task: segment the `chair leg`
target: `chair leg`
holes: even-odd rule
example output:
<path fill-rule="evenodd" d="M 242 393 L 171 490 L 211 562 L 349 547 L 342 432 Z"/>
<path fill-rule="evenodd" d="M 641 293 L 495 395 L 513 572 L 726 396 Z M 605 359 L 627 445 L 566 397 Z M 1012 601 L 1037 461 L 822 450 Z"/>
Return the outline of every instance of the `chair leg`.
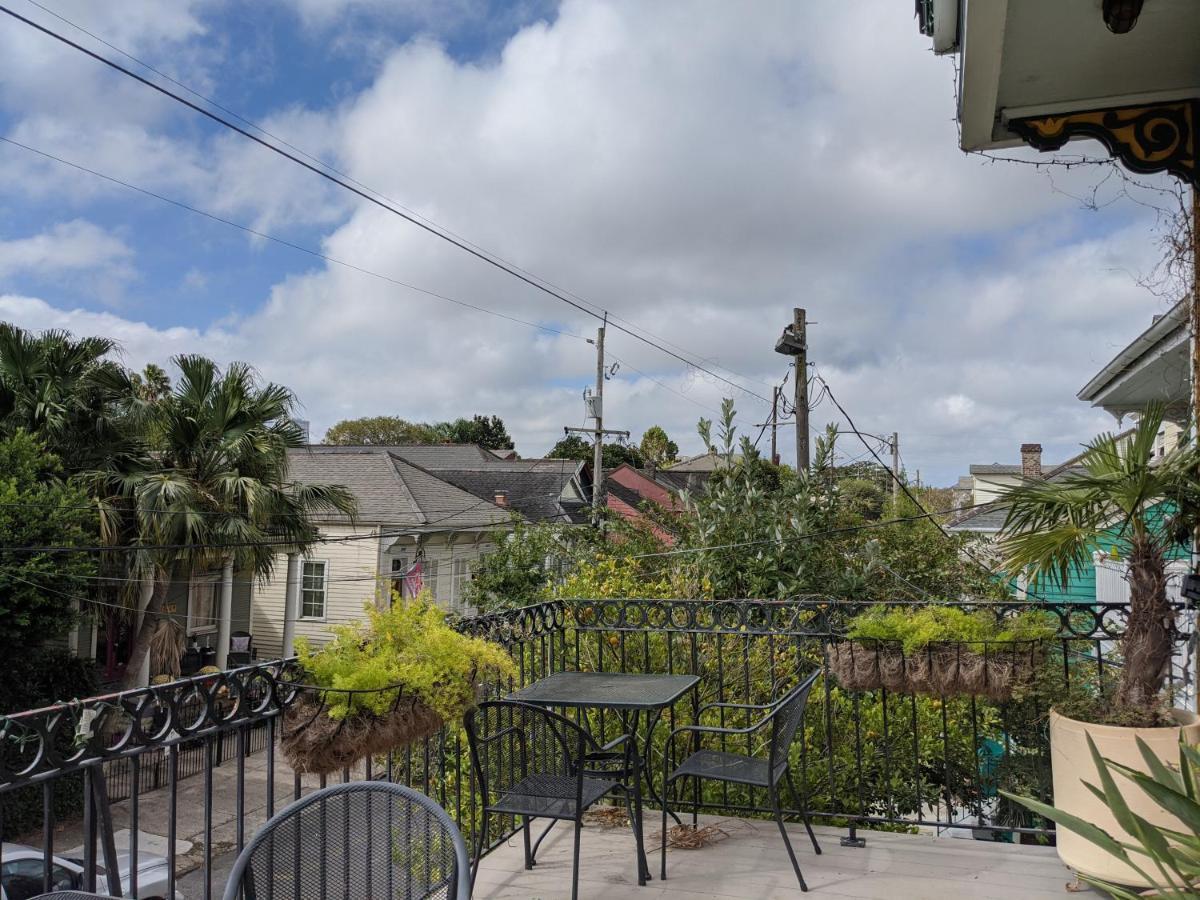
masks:
<path fill-rule="evenodd" d="M 473 891 L 478 870 L 481 860 L 483 851 L 487 843 L 489 815 L 485 810 L 483 814 L 481 827 L 479 833 L 476 844 L 476 850 L 473 862 L 472 861 L 470 884 Z"/>
<path fill-rule="evenodd" d="M 580 857 L 580 847 L 582 824 L 582 812 L 581 810 L 574 823 L 574 845 L 572 879 L 572 900 L 578 900 L 578 884 Z"/>
<path fill-rule="evenodd" d="M 820 855 L 822 852 L 811 826 L 811 819 L 808 813 L 806 800 L 802 799 L 795 787 L 790 767 L 786 773 L 789 789 L 792 795 L 793 799 L 801 813 L 806 829 L 811 841 L 816 854 Z"/>
<path fill-rule="evenodd" d="M 794 870 L 799 882 L 801 890 L 806 892 L 808 889 L 804 879 L 785 827 L 782 811 L 779 801 L 777 785 L 769 788 L 770 801 L 782 837 Z"/>
<path fill-rule="evenodd" d="M 531 846 L 530 824 L 531 820 L 529 816 L 523 816 L 523 827 L 522 825 L 525 862 L 525 867 L 528 871 L 534 867 L 534 859 Z"/>
<path fill-rule="evenodd" d="M 662 793 L 662 821 L 661 844 L 661 879 L 666 880 L 666 856 L 668 837 L 668 817 L 669 813 L 668 804 L 668 795 L 670 784 L 665 778 Z"/>

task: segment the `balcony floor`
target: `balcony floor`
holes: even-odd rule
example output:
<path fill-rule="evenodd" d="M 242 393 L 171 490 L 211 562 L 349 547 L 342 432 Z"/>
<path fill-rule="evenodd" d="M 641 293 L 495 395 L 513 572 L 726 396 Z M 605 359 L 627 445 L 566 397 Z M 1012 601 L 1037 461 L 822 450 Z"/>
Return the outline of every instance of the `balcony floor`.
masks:
<path fill-rule="evenodd" d="M 651 866 L 656 878 L 644 887 L 638 887 L 634 870 L 632 836 L 628 829 L 586 825 L 581 840 L 580 897 L 613 900 L 665 900 L 669 898 L 799 898 L 805 896 L 899 900 L 910 898 L 1058 898 L 1070 896 L 1064 887 L 1074 879 L 1051 848 L 988 843 L 945 837 L 867 832 L 865 849 L 841 848 L 839 838 L 846 831 L 816 827 L 823 854 L 815 857 L 802 825 L 788 827 L 811 893 L 801 894 L 774 822 L 702 817 L 701 822 L 719 824 L 729 837 L 697 850 L 668 850 L 668 881 L 658 881 L 659 857 L 650 840 L 660 834 L 657 820 L 648 811 L 646 833 Z M 572 831 L 569 823 L 559 823 L 543 843 L 535 870 L 524 870 L 522 843 L 519 835 L 482 860 L 474 897 L 504 900 L 570 897 Z M 1082 896 L 1102 896 L 1084 887 Z"/>

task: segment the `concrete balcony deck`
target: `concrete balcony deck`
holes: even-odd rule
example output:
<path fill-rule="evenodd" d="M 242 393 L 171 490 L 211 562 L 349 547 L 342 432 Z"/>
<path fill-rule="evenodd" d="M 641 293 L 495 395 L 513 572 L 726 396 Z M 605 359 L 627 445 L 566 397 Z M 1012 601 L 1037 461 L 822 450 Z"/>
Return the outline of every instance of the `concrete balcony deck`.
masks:
<path fill-rule="evenodd" d="M 801 824 L 788 827 L 810 890 L 806 896 L 800 892 L 776 827 L 771 821 L 702 817 L 701 822 L 719 825 L 729 836 L 696 850 L 668 850 L 668 881 L 658 881 L 658 821 L 648 810 L 646 829 L 647 849 L 655 879 L 642 888 L 636 882 L 633 838 L 629 829 L 587 824 L 581 840 L 580 898 L 603 900 L 655 900 L 829 897 L 880 900 L 930 900 L 934 898 L 981 898 L 1039 900 L 1102 896 L 1084 886 L 1082 894 L 1068 894 L 1065 886 L 1075 880 L 1051 848 L 991 843 L 927 835 L 864 832 L 868 845 L 862 849 L 840 847 L 843 829 L 815 828 L 824 853 L 816 857 Z M 559 824 L 544 841 L 534 870 L 524 870 L 520 835 L 482 860 L 474 897 L 501 900 L 570 897 L 572 832 L 570 824 Z"/>

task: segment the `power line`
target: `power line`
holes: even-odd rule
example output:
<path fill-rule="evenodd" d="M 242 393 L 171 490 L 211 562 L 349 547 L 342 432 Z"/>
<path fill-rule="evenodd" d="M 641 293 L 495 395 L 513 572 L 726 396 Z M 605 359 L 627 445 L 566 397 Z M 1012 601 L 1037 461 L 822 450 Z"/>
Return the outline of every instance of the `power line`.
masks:
<path fill-rule="evenodd" d="M 930 512 L 848 526 L 806 533 L 790 537 L 770 538 L 716 545 L 677 549 L 633 555 L 622 558 L 628 560 L 667 557 L 719 550 L 738 549 L 749 547 L 768 545 L 779 545 L 814 539 L 813 538 L 871 530 L 892 525 L 930 519 L 934 521 L 936 516 L 984 505 L 976 505 L 946 511 Z"/>
<path fill-rule="evenodd" d="M 527 270 L 496 253 L 485 249 L 447 227 L 357 180 L 352 176 L 225 106 L 136 56 L 35 0 L 25 0 L 29 3 L 178 87 L 330 171 L 351 183 L 380 197 L 408 213 L 475 248 L 484 252 L 549 286 L 602 312 L 598 305 L 577 294 Z M 662 342 L 683 352 L 691 352 L 660 335 L 610 312 L 610 318 L 625 322 Z M 723 366 L 717 367 L 747 381 L 763 381 Z"/>
<path fill-rule="evenodd" d="M 322 260 L 424 295 L 469 309 L 552 334 L 586 340 L 580 335 L 532 322 L 420 287 L 331 256 L 319 251 L 206 211 L 107 174 L 22 142 L 0 135 L 0 141 L 93 176 L 195 214 Z"/>
<path fill-rule="evenodd" d="M 195 214 L 322 260 L 427 296 L 547 333 L 587 341 L 582 335 L 532 322 L 417 286 L 328 255 L 322 252 L 214 214 L 115 177 L 22 142 L 0 135 L 0 141 L 58 163 Z M 719 415 L 719 411 L 700 402 L 610 353 L 613 359 L 656 384 L 705 410 Z"/>
<path fill-rule="evenodd" d="M 917 509 L 925 512 L 924 506 L 897 473 L 888 468 L 873 447 L 871 447 L 863 433 L 859 431 L 849 414 L 836 398 L 825 379 L 818 375 L 831 401 L 845 419 L 853 432 L 857 435 L 864 446 L 868 448 L 879 465 L 887 469 L 893 481 Z M 959 547 L 969 559 L 993 577 L 1004 575 L 976 556 L 964 544 Z M 958 543 L 955 539 L 938 520 L 934 519 L 934 523 L 946 538 L 952 542 Z M 1026 589 L 1026 594 L 1044 602 L 1046 598 Z"/>
<path fill-rule="evenodd" d="M 162 94 L 292 162 L 471 255 L 491 266 L 593 318 L 601 319 L 602 315 L 491 254 L 383 199 L 373 191 L 364 190 L 278 146 L 219 115 L 59 33 L 28 18 L 0 4 L 0 11 L 21 22 Z M 765 403 L 771 402 L 761 395 L 728 379 L 627 327 L 614 323 L 613 327 L 677 360 Z"/>

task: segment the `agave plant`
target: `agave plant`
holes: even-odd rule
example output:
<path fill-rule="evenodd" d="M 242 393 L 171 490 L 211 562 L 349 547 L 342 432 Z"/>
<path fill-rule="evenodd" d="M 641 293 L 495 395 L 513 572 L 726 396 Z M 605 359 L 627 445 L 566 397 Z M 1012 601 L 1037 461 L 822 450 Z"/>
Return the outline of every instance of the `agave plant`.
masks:
<path fill-rule="evenodd" d="M 1085 876 L 1080 878 L 1122 900 L 1151 896 L 1165 898 L 1195 898 L 1200 895 L 1200 800 L 1197 793 L 1200 780 L 1200 750 L 1181 742 L 1178 772 L 1164 764 L 1141 738 L 1137 739 L 1138 748 L 1149 770 L 1147 774 L 1102 757 L 1089 734 L 1087 741 L 1099 776 L 1100 786 L 1085 782 L 1085 786 L 1109 808 L 1118 824 L 1136 843 L 1119 839 L 1093 824 L 1042 802 L 1001 791 L 1004 796 L 1090 841 L 1132 868 L 1152 887 L 1143 893 Z M 1129 780 L 1159 807 L 1178 819 L 1186 831 L 1179 831 L 1154 824 L 1131 810 L 1113 776 L 1114 772 Z"/>

